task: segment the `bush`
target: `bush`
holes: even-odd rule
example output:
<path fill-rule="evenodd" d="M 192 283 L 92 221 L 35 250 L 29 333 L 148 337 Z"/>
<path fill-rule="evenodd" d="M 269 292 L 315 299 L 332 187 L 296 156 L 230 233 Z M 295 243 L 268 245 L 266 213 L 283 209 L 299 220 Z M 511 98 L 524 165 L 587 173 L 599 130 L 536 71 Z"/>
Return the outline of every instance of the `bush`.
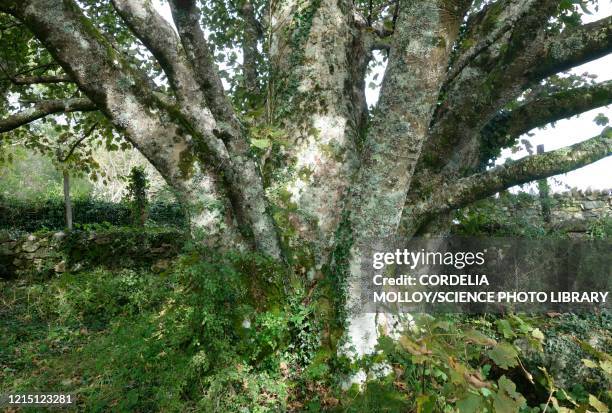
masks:
<path fill-rule="evenodd" d="M 10 289 L 0 289 L 0 299 L 7 303 L 7 311 L 0 314 L 0 361 L 5 368 L 0 378 L 0 387 L 13 391 L 57 389 L 79 395 L 79 411 L 147 411 L 266 412 L 287 411 L 289 385 L 280 366 L 294 361 L 292 341 L 306 332 L 311 314 L 299 299 L 286 301 L 283 283 L 287 281 L 285 268 L 270 259 L 254 254 L 218 254 L 211 251 L 190 251 L 177 260 L 172 268 L 161 274 L 130 270 L 112 271 L 101 269 L 73 274 L 66 274 L 42 284 L 21 285 Z M 268 300 L 260 300 L 262 291 L 275 291 Z M 44 360 L 45 370 L 38 370 L 35 366 L 39 359 Z"/>

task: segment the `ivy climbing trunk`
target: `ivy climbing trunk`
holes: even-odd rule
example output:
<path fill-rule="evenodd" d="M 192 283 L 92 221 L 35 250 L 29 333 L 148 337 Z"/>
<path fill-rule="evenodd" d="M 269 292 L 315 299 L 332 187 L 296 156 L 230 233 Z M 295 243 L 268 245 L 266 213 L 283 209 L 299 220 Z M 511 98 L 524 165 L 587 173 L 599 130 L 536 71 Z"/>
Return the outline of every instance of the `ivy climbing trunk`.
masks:
<path fill-rule="evenodd" d="M 349 189 L 359 164 L 357 145 L 360 132 L 365 125 L 367 113 L 363 86 L 369 51 L 365 49 L 351 9 L 351 2 L 344 0 L 318 0 L 309 2 L 287 1 L 279 3 L 273 14 L 275 24 L 270 53 L 273 72 L 272 83 L 272 114 L 281 126 L 285 139 L 282 150 L 267 162 L 271 166 L 282 165 L 272 171 L 268 194 L 273 203 L 279 207 L 276 217 L 285 243 L 298 270 L 308 273 L 312 277 L 321 277 L 321 267 L 327 260 L 333 245 L 333 236 L 339 223 Z"/>

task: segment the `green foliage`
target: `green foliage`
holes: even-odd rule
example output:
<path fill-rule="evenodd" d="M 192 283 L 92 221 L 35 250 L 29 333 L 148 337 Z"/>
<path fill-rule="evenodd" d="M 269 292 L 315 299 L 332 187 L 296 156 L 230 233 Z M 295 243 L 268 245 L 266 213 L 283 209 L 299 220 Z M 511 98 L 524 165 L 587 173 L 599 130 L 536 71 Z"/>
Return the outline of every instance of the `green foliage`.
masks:
<path fill-rule="evenodd" d="M 82 226 L 77 227 L 66 236 L 61 245 L 61 251 L 64 255 L 69 268 L 77 265 L 83 268 L 91 268 L 97 266 L 105 266 L 111 268 L 140 267 L 147 267 L 153 264 L 157 259 L 173 257 L 177 255 L 186 239 L 185 235 L 182 231 L 161 227 L 149 227 L 145 230 L 132 227 L 117 227 L 95 224 L 94 225 Z"/>
<path fill-rule="evenodd" d="M 0 196 L 0 228 L 32 232 L 43 229 L 54 230 L 60 230 L 64 228 L 63 207 L 63 199 L 58 196 L 39 200 L 7 198 Z M 102 201 L 87 197 L 73 199 L 73 206 L 74 222 L 80 225 L 101 224 L 105 223 L 116 226 L 127 226 L 133 223 L 131 210 L 127 204 Z M 186 228 L 186 216 L 180 205 L 174 202 L 164 202 L 160 201 L 150 203 L 148 209 L 148 222 L 153 225 L 160 225 L 181 228 Z"/>
<path fill-rule="evenodd" d="M 182 256 L 161 274 L 125 269 L 112 271 L 103 269 L 67 274 L 42 282 L 34 280 L 1 284 L 0 298 L 5 305 L 0 315 L 0 362 L 3 366 L 0 387 L 14 392 L 43 391 L 52 388 L 77 394 L 82 411 L 145 411 L 266 412 L 289 411 L 386 412 L 409 411 L 432 412 L 542 412 L 546 406 L 548 412 L 597 411 L 610 402 L 609 313 L 536 317 L 509 315 L 505 316 L 421 315 L 411 322 L 399 341 L 386 336 L 379 338 L 378 352 L 349 366 L 324 345 L 323 335 L 329 327 L 322 320 L 321 302 L 310 302 L 284 265 L 256 253 L 220 253 L 190 244 Z M 343 377 L 351 372 L 363 368 L 369 378 L 361 390 L 342 388 Z M 108 235 L 118 240 L 123 252 L 138 246 L 139 238 L 122 237 L 118 228 Z M 116 257 L 118 250 L 100 246 Z"/>
<path fill-rule="evenodd" d="M 63 193 L 62 171 L 55 166 L 50 158 L 35 152 L 19 147 L 15 147 L 5 152 L 7 164 L 3 164 L 0 159 L 0 200 L 4 197 L 31 202 L 40 202 L 49 198 L 61 198 Z M 76 176 L 71 181 L 71 192 L 74 198 L 80 198 L 87 197 L 91 192 L 91 183 L 85 178 Z"/>
<path fill-rule="evenodd" d="M 587 235 L 589 239 L 594 240 L 599 240 L 612 238 L 612 217 L 608 216 L 603 216 L 594 221 L 589 223 L 587 230 Z"/>
<path fill-rule="evenodd" d="M 109 271 L 100 269 L 61 276 L 44 283 L 10 283 L 0 289 L 0 295 L 8 310 L 0 314 L 0 362 L 4 369 L 0 379 L 1 388 L 13 391 L 56 389 L 77 394 L 83 411 L 146 411 L 267 412 L 286 411 L 290 389 L 289 376 L 300 370 L 312 357 L 318 346 L 316 324 L 309 309 L 295 290 L 289 300 L 285 293 L 288 272 L 279 263 L 255 254 L 218 254 L 213 251 L 192 248 L 162 275 L 132 270 Z M 35 370 L 39 359 L 45 359 L 45 370 Z"/>
<path fill-rule="evenodd" d="M 591 330 L 606 331 L 609 322 L 604 319 L 572 316 L 551 319 L 511 315 L 505 317 L 448 315 L 436 317 L 421 314 L 398 341 L 385 336 L 380 337 L 377 355 L 367 357 L 359 363 L 370 377 L 361 392 L 354 389 L 341 399 L 342 411 L 373 411 L 462 412 L 562 412 L 585 411 L 591 407 L 596 409 L 609 403 L 610 367 L 611 356 L 600 346 L 597 350 L 585 341 L 568 335 L 567 342 L 574 344 L 563 351 L 549 347 L 549 340 L 554 341 L 565 335 L 559 331 Z M 563 374 L 566 383 L 555 383 L 548 357 L 563 358 L 569 356 L 578 358 L 578 367 L 584 364 L 587 368 L 595 370 L 588 385 L 584 382 L 576 388 L 575 376 Z M 383 365 L 389 366 L 386 373 L 380 373 Z"/>
<path fill-rule="evenodd" d="M 605 115 L 603 113 L 599 113 L 594 119 L 594 121 L 597 125 L 602 126 L 607 126 L 609 122 L 609 118 Z"/>
<path fill-rule="evenodd" d="M 542 219 L 534 219 L 526 214 L 516 214 L 510 217 L 507 211 L 521 208 L 538 210 L 540 201 L 537 197 L 522 192 L 516 195 L 508 193 L 501 193 L 499 199 L 487 199 L 479 201 L 457 212 L 456 217 L 458 223 L 453 229 L 457 234 L 472 236 L 485 234 L 499 236 L 519 236 L 531 238 L 539 238 L 552 235 L 547 230 Z M 548 209 L 553 205 L 554 199 L 547 199 Z"/>

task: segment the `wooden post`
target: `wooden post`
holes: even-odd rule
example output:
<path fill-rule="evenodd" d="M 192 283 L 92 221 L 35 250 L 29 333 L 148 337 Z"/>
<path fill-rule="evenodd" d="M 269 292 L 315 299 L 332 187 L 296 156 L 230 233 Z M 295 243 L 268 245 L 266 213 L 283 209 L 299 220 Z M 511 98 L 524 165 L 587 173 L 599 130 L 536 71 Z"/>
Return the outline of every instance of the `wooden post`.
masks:
<path fill-rule="evenodd" d="M 70 178 L 68 170 L 63 170 L 63 190 L 64 194 L 65 216 L 65 220 L 66 226 L 68 230 L 73 230 L 73 220 L 71 200 L 70 193 Z"/>

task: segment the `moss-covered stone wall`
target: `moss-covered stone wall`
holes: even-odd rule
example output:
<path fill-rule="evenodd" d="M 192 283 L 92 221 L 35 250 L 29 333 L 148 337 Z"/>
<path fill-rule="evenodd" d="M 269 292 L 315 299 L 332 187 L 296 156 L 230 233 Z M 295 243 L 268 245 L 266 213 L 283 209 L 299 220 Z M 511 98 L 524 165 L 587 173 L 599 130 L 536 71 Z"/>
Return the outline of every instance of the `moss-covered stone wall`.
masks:
<path fill-rule="evenodd" d="M 552 194 L 548 197 L 542 198 L 537 195 L 522 193 L 517 194 L 501 193 L 498 199 L 492 198 L 480 201 L 465 208 L 458 212 L 459 223 L 457 227 L 461 233 L 469 223 L 477 226 L 480 221 L 485 227 L 493 222 L 500 223 L 522 223 L 565 232 L 578 237 L 586 233 L 593 224 L 607 217 L 612 219 L 612 189 L 596 190 L 584 190 L 572 189 L 566 192 Z M 548 206 L 550 219 L 547 223 L 544 218 L 543 205 Z M 495 232 L 495 228 L 491 228 L 491 232 Z"/>
<path fill-rule="evenodd" d="M 112 227 L 93 231 L 78 230 L 70 232 L 59 232 L 49 231 L 18 235 L 6 231 L 0 232 L 0 278 L 9 278 L 26 275 L 50 276 L 68 271 L 75 271 L 100 266 L 111 268 L 126 267 L 146 267 L 154 270 L 162 270 L 167 266 L 170 259 L 178 254 L 186 239 L 186 234 L 177 229 L 146 229 L 123 227 Z"/>

